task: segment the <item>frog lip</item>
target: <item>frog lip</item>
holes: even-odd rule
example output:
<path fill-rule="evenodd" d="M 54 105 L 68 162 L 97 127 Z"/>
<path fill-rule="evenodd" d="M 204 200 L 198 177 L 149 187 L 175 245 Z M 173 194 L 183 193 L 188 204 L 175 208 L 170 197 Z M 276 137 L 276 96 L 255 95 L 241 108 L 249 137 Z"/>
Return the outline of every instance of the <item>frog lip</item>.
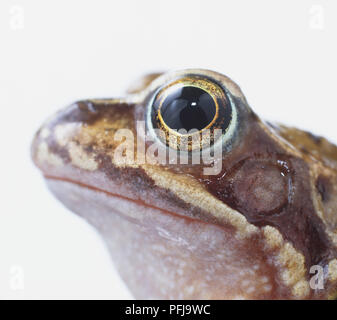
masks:
<path fill-rule="evenodd" d="M 188 222 L 195 222 L 203 224 L 208 224 L 220 227 L 218 224 L 207 221 L 204 221 L 200 219 L 185 215 L 183 215 L 149 203 L 141 199 L 133 199 L 120 193 L 116 193 L 80 182 L 67 178 L 55 176 L 45 174 L 43 175 L 47 182 L 54 182 L 66 183 L 70 185 L 85 189 L 87 192 L 100 193 L 112 198 L 116 198 L 135 204 L 135 205 L 144 207 L 148 209 L 157 211 L 162 214 L 169 215 L 174 217 L 183 219 Z M 60 196 L 56 196 L 60 199 L 63 204 L 64 202 Z M 55 189 L 50 191 L 55 194 Z M 125 216 L 129 216 L 126 213 Z M 68 206 L 67 204 L 64 205 Z"/>

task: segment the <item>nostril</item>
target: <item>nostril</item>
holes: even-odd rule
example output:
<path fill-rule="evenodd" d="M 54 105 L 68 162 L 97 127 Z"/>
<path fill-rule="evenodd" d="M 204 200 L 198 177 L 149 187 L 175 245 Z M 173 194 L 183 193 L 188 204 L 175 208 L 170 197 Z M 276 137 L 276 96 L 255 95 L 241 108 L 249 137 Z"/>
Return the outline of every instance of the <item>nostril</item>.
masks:
<path fill-rule="evenodd" d="M 316 184 L 316 188 L 321 197 L 322 201 L 325 202 L 329 201 L 330 197 L 330 193 L 332 188 L 329 180 L 328 177 L 326 177 L 322 175 L 320 175 L 317 179 Z"/>
<path fill-rule="evenodd" d="M 73 122 L 87 123 L 89 124 L 95 122 L 99 116 L 100 113 L 99 110 L 95 104 L 89 100 L 85 100 L 81 101 L 77 101 L 69 106 L 63 111 L 57 114 L 53 122 L 61 123 L 60 122 L 64 123 Z"/>

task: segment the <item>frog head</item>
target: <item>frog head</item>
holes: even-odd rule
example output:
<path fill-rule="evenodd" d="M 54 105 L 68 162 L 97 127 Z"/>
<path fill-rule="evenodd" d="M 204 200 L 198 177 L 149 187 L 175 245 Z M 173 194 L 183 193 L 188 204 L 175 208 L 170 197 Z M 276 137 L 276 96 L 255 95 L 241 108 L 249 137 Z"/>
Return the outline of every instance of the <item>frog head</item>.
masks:
<path fill-rule="evenodd" d="M 324 138 L 284 125 L 265 122 L 251 109 L 239 86 L 226 76 L 208 70 L 190 69 L 162 74 L 151 74 L 138 81 L 122 98 L 92 99 L 79 101 L 62 110 L 46 121 L 37 133 L 32 145 L 32 158 L 44 176 L 51 191 L 66 207 L 83 217 L 96 228 L 103 238 L 121 275 L 136 298 L 211 299 L 321 299 L 334 297 L 337 291 L 337 147 Z"/>

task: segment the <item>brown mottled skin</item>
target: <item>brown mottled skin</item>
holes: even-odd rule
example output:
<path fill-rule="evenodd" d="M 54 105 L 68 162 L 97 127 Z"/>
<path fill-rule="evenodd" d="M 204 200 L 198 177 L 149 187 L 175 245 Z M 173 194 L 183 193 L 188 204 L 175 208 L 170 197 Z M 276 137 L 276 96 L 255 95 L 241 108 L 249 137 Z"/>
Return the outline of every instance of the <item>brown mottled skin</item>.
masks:
<path fill-rule="evenodd" d="M 324 299 L 337 297 L 337 147 L 324 138 L 293 128 L 265 123 L 252 111 L 238 86 L 230 79 L 220 74 L 205 70 L 183 70 L 162 75 L 153 74 L 138 82 L 123 99 L 108 99 L 79 101 L 59 112 L 44 124 L 36 135 L 32 147 L 33 160 L 45 176 L 49 188 L 65 205 L 95 226 L 106 242 L 113 259 L 122 277 L 136 298 L 183 299 Z M 120 163 L 112 157 L 120 142 L 113 139 L 114 132 L 123 127 L 136 132 L 136 120 L 144 119 L 147 106 L 156 90 L 172 80 L 187 75 L 206 77 L 226 89 L 236 107 L 237 121 L 234 136 L 229 146 L 223 151 L 221 172 L 214 176 L 203 175 L 203 164 L 197 165 L 131 164 Z M 309 287 L 310 269 L 314 264 L 323 267 L 323 289 Z M 135 144 L 135 155 L 142 153 Z"/>

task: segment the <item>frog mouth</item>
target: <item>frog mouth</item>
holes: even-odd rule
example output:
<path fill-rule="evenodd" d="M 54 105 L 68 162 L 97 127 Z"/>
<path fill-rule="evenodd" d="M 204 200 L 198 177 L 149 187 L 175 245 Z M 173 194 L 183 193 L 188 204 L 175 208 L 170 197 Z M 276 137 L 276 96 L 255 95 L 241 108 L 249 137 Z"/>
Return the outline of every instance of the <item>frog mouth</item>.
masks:
<path fill-rule="evenodd" d="M 88 208 L 88 199 L 90 199 L 98 206 L 106 206 L 97 199 L 103 197 L 106 199 L 115 199 L 116 202 L 122 202 L 129 203 L 136 207 L 141 207 L 148 210 L 157 211 L 162 214 L 169 215 L 192 222 L 194 221 L 204 223 L 209 223 L 196 218 L 175 212 L 152 204 L 141 199 L 137 199 L 126 196 L 120 193 L 116 193 L 67 178 L 63 178 L 46 174 L 44 176 L 48 187 L 57 198 L 69 209 L 84 217 Z M 129 219 L 129 221 L 131 217 L 134 222 L 137 215 L 131 211 L 125 210 L 119 210 L 117 206 L 111 210 L 122 217 Z M 91 197 L 88 197 L 89 193 Z"/>

